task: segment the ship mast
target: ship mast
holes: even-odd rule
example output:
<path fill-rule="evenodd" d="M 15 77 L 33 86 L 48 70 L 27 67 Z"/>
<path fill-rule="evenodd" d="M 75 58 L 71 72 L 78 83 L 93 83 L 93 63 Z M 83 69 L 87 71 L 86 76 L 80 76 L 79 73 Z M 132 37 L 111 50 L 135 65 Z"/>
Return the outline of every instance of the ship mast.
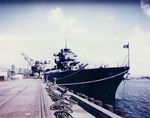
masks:
<path fill-rule="evenodd" d="M 127 59 L 128 57 L 128 63 L 127 64 L 129 68 L 130 66 L 130 53 L 129 46 L 129 42 L 127 45 L 123 45 L 123 49 L 124 48 L 128 49 L 128 53 L 126 57 L 123 62 L 122 67 L 124 64 L 124 63 Z"/>
<path fill-rule="evenodd" d="M 67 38 L 65 38 L 65 48 L 67 48 Z"/>
<path fill-rule="evenodd" d="M 128 42 L 128 67 L 130 67 L 130 53 L 129 49 L 130 47 Z"/>

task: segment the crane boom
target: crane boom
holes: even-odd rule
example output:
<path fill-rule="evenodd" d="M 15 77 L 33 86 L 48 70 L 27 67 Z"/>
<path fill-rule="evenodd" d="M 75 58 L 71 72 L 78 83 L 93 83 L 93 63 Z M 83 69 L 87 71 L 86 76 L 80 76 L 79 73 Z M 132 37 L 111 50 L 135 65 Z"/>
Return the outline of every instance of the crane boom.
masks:
<path fill-rule="evenodd" d="M 35 61 L 23 53 L 22 54 L 23 56 L 27 62 L 30 67 L 34 66 Z"/>

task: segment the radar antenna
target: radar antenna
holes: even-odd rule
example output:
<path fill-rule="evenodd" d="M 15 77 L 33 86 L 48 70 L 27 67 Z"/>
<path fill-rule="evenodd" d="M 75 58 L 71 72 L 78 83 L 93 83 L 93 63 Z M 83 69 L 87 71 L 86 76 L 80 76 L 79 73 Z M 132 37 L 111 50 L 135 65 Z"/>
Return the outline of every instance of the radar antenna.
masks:
<path fill-rule="evenodd" d="M 65 48 L 67 48 L 67 36 L 65 39 Z"/>

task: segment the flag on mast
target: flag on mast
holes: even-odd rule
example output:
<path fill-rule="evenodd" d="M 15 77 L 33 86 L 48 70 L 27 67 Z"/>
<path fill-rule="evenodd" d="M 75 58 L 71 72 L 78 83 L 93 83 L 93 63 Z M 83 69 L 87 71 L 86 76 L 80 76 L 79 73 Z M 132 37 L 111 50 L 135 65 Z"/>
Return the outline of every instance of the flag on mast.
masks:
<path fill-rule="evenodd" d="M 129 44 L 125 45 L 123 45 L 123 48 L 129 48 Z"/>

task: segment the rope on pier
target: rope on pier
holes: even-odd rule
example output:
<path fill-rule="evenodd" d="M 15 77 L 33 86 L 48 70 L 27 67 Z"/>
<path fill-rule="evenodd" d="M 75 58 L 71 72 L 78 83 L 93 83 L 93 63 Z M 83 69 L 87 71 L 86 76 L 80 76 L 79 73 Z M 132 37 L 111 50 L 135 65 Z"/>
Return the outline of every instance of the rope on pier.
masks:
<path fill-rule="evenodd" d="M 73 85 L 86 84 L 93 83 L 106 80 L 116 77 L 128 72 L 128 70 L 124 71 L 120 73 L 109 77 L 103 78 L 97 79 L 99 80 L 88 81 L 84 82 L 72 83 L 58 84 L 59 85 L 63 85 L 61 86 L 66 85 Z"/>

